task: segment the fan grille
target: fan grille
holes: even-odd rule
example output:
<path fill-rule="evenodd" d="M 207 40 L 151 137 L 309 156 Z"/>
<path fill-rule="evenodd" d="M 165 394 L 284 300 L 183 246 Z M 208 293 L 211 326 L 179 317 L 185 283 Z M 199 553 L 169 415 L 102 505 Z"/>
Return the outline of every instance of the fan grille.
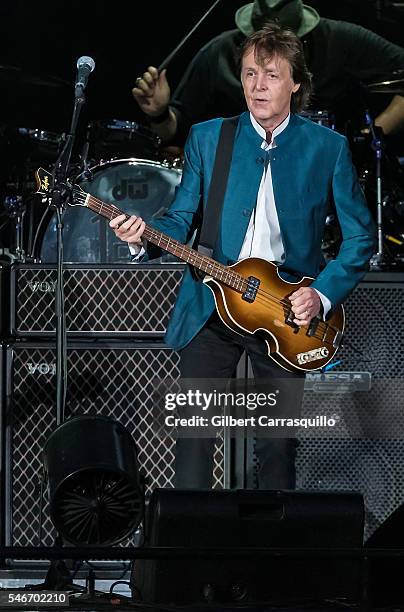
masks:
<path fill-rule="evenodd" d="M 92 468 L 79 471 L 65 479 L 59 486 L 51 503 L 51 511 L 52 519 L 56 527 L 65 540 L 75 545 L 87 545 L 94 546 L 115 544 L 130 536 L 139 524 L 142 518 L 143 508 L 143 497 L 138 486 L 122 474 L 97 468 Z"/>

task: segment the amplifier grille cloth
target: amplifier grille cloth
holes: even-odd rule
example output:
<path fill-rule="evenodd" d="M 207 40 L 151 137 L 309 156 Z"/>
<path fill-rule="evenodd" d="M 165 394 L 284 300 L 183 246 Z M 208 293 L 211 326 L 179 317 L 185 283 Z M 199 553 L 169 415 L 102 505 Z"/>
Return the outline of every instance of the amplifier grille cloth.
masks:
<path fill-rule="evenodd" d="M 164 334 L 182 277 L 183 265 L 162 264 L 151 266 L 130 265 L 120 268 L 76 268 L 70 267 L 64 270 L 64 284 L 66 323 L 67 331 L 76 334 L 111 334 L 115 336 L 132 336 L 136 334 L 147 334 L 160 335 Z M 14 271 L 16 303 L 13 307 L 14 322 L 13 333 L 19 336 L 45 335 L 50 336 L 55 334 L 55 294 L 56 270 L 45 267 L 28 268 L 20 265 Z"/>

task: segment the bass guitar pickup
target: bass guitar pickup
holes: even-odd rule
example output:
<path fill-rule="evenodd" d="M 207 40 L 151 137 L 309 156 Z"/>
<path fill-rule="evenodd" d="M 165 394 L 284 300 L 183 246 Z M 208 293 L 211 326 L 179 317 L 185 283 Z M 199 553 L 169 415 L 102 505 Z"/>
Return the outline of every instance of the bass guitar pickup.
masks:
<path fill-rule="evenodd" d="M 308 329 L 306 333 L 306 335 L 310 337 L 315 335 L 316 332 L 320 321 L 321 321 L 321 317 L 317 316 L 313 318 L 312 318 L 309 324 Z"/>
<path fill-rule="evenodd" d="M 259 279 L 253 276 L 249 276 L 247 280 L 247 289 L 242 295 L 242 299 L 250 303 L 254 302 L 255 300 L 260 283 Z"/>

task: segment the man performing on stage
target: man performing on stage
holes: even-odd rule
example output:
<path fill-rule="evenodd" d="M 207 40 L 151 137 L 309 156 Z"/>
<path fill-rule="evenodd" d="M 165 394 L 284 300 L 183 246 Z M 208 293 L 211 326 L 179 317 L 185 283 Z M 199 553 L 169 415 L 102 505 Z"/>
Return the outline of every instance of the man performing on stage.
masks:
<path fill-rule="evenodd" d="M 252 34 L 245 40 L 241 53 L 241 80 L 248 109 L 239 118 L 213 258 L 226 266 L 247 257 L 257 257 L 277 263 L 282 278 L 295 282 L 304 275 L 316 278 L 310 286 L 300 288 L 290 296 L 295 326 L 306 326 L 320 313 L 325 319 L 330 311 L 346 299 L 365 273 L 374 248 L 374 226 L 352 164 L 348 144 L 345 137 L 298 115 L 308 102 L 311 90 L 311 76 L 306 67 L 302 44 L 294 33 L 273 23 Z M 288 400 L 300 406 L 305 374 L 287 371 L 269 358 L 264 340 L 253 335 L 241 335 L 229 329 L 216 314 L 213 294 L 188 268 L 185 274 L 166 335 L 167 344 L 179 352 L 181 378 L 230 378 L 244 349 L 250 355 L 255 379 L 287 378 L 295 390 Z M 185 164 L 181 184 L 168 212 L 152 224 L 155 228 L 184 243 L 190 240 L 206 206 L 222 119 L 216 119 L 193 126 L 185 147 Z M 295 441 L 290 438 L 259 438 L 256 449 L 259 466 L 258 481 L 260 488 L 293 488 L 295 483 Z M 210 438 L 184 439 L 176 441 L 176 486 L 184 488 L 207 488 L 211 486 L 214 440 Z M 328 206 L 333 198 L 343 239 L 337 258 L 325 266 L 321 246 Z M 143 219 L 121 215 L 109 223 L 117 236 L 139 250 L 144 227 Z"/>

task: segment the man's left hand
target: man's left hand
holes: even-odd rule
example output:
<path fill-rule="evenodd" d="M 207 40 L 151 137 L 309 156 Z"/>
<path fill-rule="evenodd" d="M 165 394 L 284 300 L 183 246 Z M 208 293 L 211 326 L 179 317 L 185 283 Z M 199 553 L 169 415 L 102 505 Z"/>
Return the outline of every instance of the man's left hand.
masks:
<path fill-rule="evenodd" d="M 292 312 L 295 314 L 294 323 L 300 326 L 308 325 L 313 317 L 319 314 L 321 307 L 321 301 L 317 292 L 312 287 L 302 287 L 289 296 L 292 306 Z"/>

